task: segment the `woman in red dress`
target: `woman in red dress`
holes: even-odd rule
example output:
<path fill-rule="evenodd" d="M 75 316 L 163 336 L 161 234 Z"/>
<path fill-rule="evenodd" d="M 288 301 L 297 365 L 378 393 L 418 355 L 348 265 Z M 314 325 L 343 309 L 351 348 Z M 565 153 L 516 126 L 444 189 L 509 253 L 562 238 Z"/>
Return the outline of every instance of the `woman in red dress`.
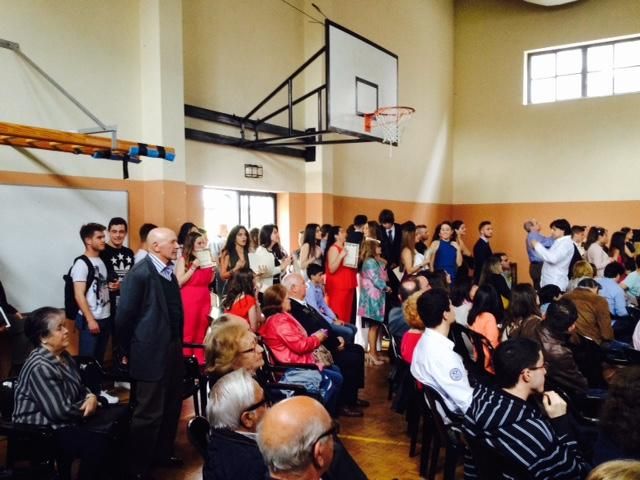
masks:
<path fill-rule="evenodd" d="M 213 265 L 211 261 L 203 261 L 197 257 L 198 252 L 205 252 L 203 259 L 208 251 L 205 238 L 198 232 L 191 232 L 186 237 L 182 256 L 176 261 L 176 276 L 181 289 L 184 317 L 183 342 L 203 344 L 209 322 L 209 315 L 211 308 L 211 299 L 209 286 L 214 276 Z M 188 356 L 195 355 L 200 363 L 204 363 L 204 349 L 183 348 L 183 355 Z"/>
<path fill-rule="evenodd" d="M 249 269 L 237 271 L 230 280 L 226 295 L 222 303 L 223 308 L 225 313 L 233 314 L 243 318 L 247 321 L 252 331 L 256 332 L 262 323 L 262 316 L 260 311 L 260 307 L 256 300 L 256 286 L 254 278 L 254 273 Z"/>
<path fill-rule="evenodd" d="M 325 272 L 326 276 L 325 281 L 325 287 L 328 298 L 328 305 L 334 312 L 339 320 L 349 323 L 351 318 L 354 297 L 357 284 L 357 273 L 355 269 L 345 266 L 343 263 L 347 253 L 345 249 L 346 233 L 340 226 L 332 226 L 329 232 L 326 251 Z"/>

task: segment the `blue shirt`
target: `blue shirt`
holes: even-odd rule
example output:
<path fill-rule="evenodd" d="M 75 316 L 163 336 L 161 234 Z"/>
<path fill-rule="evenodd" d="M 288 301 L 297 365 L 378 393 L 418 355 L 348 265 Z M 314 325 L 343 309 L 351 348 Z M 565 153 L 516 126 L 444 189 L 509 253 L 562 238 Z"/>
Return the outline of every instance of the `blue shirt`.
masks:
<path fill-rule="evenodd" d="M 529 260 L 531 263 L 535 262 L 542 263 L 543 259 L 537 254 L 531 245 L 531 240 L 536 240 L 546 248 L 548 248 L 554 243 L 554 239 L 550 237 L 546 237 L 536 231 L 532 231 L 527 234 L 526 243 L 526 248 Z"/>
<path fill-rule="evenodd" d="M 174 265 L 172 261 L 167 265 L 163 263 L 160 259 L 150 252 L 148 255 L 152 262 L 158 273 L 166 279 L 170 281 L 174 272 Z"/>
<path fill-rule="evenodd" d="M 624 316 L 628 315 L 624 292 L 622 288 L 613 278 L 598 277 L 595 279 L 601 286 L 599 294 L 606 299 L 609 305 L 610 313 L 615 316 Z"/>
<path fill-rule="evenodd" d="M 310 281 L 307 281 L 307 291 L 305 299 L 306 303 L 320 313 L 329 323 L 333 323 L 336 318 L 335 314 L 327 304 L 324 298 L 324 292 L 321 286 L 317 286 Z"/>

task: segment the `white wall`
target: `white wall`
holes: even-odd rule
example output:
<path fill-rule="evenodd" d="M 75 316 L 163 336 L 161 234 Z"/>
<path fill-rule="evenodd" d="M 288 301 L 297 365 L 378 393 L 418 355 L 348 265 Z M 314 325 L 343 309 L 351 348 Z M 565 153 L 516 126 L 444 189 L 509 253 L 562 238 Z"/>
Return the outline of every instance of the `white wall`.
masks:
<path fill-rule="evenodd" d="M 585 0 L 559 8 L 543 8 L 521 2 L 458 0 L 456 5 L 454 168 L 454 203 L 493 203 L 626 200 L 638 198 L 637 166 L 640 149 L 640 94 L 630 94 L 613 97 L 582 99 L 546 104 L 523 106 L 523 51 L 626 35 L 640 32 L 640 3 L 636 0 Z"/>
<path fill-rule="evenodd" d="M 0 0 L 0 38 L 19 43 L 23 52 L 27 55 L 106 124 L 118 124 L 120 138 L 131 140 L 141 140 L 139 26 L 138 2 L 129 0 L 87 0 L 80 2 L 69 0 L 56 1 L 38 0 L 15 1 L 11 0 Z M 0 94 L 0 121 L 72 131 L 96 125 L 9 49 L 0 49 L 0 70 L 2 74 Z M 31 150 L 25 155 L 9 147 L 0 146 L 0 164 L 3 170 L 22 172 L 121 178 L 121 168 L 119 163 L 62 153 Z M 131 167 L 132 178 L 140 170 Z"/>
<path fill-rule="evenodd" d="M 377 144 L 325 148 L 319 151 L 318 163 L 305 166 L 302 160 L 253 153 L 231 148 L 187 142 L 188 167 L 187 181 L 192 184 L 313 193 L 330 193 L 346 196 L 446 203 L 451 199 L 451 139 L 453 59 L 453 0 L 404 1 L 398 2 L 351 0 L 325 2 L 320 6 L 330 18 L 398 54 L 400 58 L 400 102 L 416 107 L 417 112 L 400 147 L 394 150 L 392 160 L 388 156 L 388 147 Z M 215 1 L 194 0 L 184 3 L 185 102 L 227 113 L 245 114 L 324 44 L 324 29 L 281 2 L 268 2 L 219 0 Z M 266 170 L 263 181 L 246 181 L 240 174 L 242 163 L 259 158 Z M 308 89 L 323 83 L 322 62 L 305 73 L 304 83 Z M 295 5 L 318 17 L 309 0 L 299 0 Z M 311 104 L 307 117 L 313 126 L 315 106 Z M 277 173 L 279 165 L 286 178 L 271 177 L 271 172 Z"/>
<path fill-rule="evenodd" d="M 388 147 L 376 143 L 335 147 L 334 155 L 334 193 L 346 196 L 434 203 L 450 203 L 452 194 L 451 141 L 453 98 L 453 2 L 449 0 L 436 0 L 422 1 L 406 0 L 397 2 L 356 0 L 346 2 L 335 0 L 331 12 L 324 11 L 335 21 L 385 47 L 399 56 L 399 104 L 415 107 L 416 113 L 407 127 L 399 147 L 394 148 L 390 159 Z"/>

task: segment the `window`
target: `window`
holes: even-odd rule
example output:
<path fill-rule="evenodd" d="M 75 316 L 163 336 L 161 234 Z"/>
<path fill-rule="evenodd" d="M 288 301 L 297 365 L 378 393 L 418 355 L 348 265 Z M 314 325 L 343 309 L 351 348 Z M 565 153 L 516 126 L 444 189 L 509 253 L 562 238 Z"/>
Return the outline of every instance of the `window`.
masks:
<path fill-rule="evenodd" d="M 234 226 L 239 224 L 243 225 L 248 229 L 259 228 L 266 224 L 276 224 L 276 195 L 271 193 L 240 191 L 209 188 L 205 188 L 203 192 L 204 214 L 205 229 L 209 232 L 217 233 L 222 225 L 226 225 L 229 231 Z"/>
<path fill-rule="evenodd" d="M 524 104 L 535 104 L 580 98 L 604 96 L 636 92 L 640 92 L 640 36 L 621 39 L 526 52 L 526 88 Z"/>

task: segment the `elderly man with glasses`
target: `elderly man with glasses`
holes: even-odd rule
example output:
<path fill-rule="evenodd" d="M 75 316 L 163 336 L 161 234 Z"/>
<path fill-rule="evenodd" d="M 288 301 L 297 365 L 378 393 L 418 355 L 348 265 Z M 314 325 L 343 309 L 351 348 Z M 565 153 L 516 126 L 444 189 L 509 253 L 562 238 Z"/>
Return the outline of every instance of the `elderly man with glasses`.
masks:
<path fill-rule="evenodd" d="M 334 437 L 337 433 L 337 426 L 320 403 L 309 397 L 293 397 L 277 404 L 267 413 L 258 430 L 258 444 L 269 469 L 270 478 L 280 480 L 295 479 L 318 480 L 328 471 L 334 457 Z"/>
<path fill-rule="evenodd" d="M 203 470 L 203 480 L 230 480 L 234 479 L 261 480 L 265 478 L 267 470 L 256 442 L 256 428 L 270 405 L 269 399 L 265 396 L 265 392 L 252 376 L 243 368 L 226 374 L 215 383 L 211 390 L 207 410 L 207 414 L 211 429 L 206 461 Z"/>

